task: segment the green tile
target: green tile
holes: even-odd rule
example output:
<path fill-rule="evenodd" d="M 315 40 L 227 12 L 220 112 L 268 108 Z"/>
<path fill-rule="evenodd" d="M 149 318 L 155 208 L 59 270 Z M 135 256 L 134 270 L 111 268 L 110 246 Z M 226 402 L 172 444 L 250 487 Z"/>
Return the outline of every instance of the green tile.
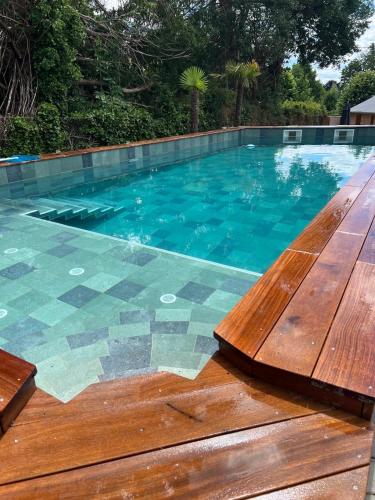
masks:
<path fill-rule="evenodd" d="M 68 343 L 65 337 L 63 337 L 39 346 L 33 348 L 23 352 L 23 357 L 28 361 L 35 364 L 48 359 L 55 356 L 59 355 L 60 356 L 66 352 L 70 352 L 70 348 Z"/>
<path fill-rule="evenodd" d="M 224 317 L 226 313 L 222 311 L 203 306 L 197 307 L 192 310 L 191 321 L 197 322 L 208 323 L 213 323 L 218 324 Z"/>
<path fill-rule="evenodd" d="M 241 298 L 241 296 L 220 290 L 216 290 L 205 302 L 206 306 L 225 311 L 229 311 Z"/>
<path fill-rule="evenodd" d="M 25 314 L 29 314 L 40 307 L 47 303 L 51 301 L 51 297 L 46 294 L 42 292 L 33 290 L 28 292 L 25 294 L 10 302 L 9 305 L 14 308 Z"/>
<path fill-rule="evenodd" d="M 93 276 L 83 283 L 83 285 L 100 292 L 104 292 L 119 282 L 120 280 L 119 278 L 107 273 L 101 272 Z"/>
<path fill-rule="evenodd" d="M 150 335 L 150 322 L 141 322 L 143 323 L 125 324 L 117 325 L 109 327 L 109 333 L 110 337 L 129 337 L 145 335 Z"/>
<path fill-rule="evenodd" d="M 193 322 L 192 322 L 190 322 L 189 325 L 188 330 L 188 334 L 191 335 L 204 335 L 202 336 L 212 337 L 213 335 L 214 330 L 217 325 L 216 323 Z"/>
<path fill-rule="evenodd" d="M 191 369 L 187 369 L 168 366 L 159 366 L 158 368 L 158 372 L 169 372 L 174 374 L 188 379 L 193 380 L 199 375 L 200 371 L 201 370 Z"/>
<path fill-rule="evenodd" d="M 170 309 L 169 305 L 165 308 L 161 308 L 156 310 L 155 321 L 190 321 L 191 313 L 191 309 Z"/>
<path fill-rule="evenodd" d="M 51 326 L 55 325 L 76 311 L 76 308 L 70 305 L 65 303 L 58 300 L 54 300 L 33 311 L 30 316 Z"/>
<path fill-rule="evenodd" d="M 1 284 L 1 299 L 6 300 L 8 304 L 13 300 L 25 294 L 30 291 L 30 288 L 19 283 L 19 280 L 12 281 L 6 280 L 6 284 Z"/>
<path fill-rule="evenodd" d="M 170 366 L 179 368 L 190 369 L 198 369 L 199 364 L 201 363 L 201 359 L 202 355 L 198 353 L 187 352 L 173 351 L 156 351 L 152 350 L 151 361 L 151 366 L 156 368 L 159 366 Z"/>
<path fill-rule="evenodd" d="M 165 334 L 164 334 L 154 334 L 152 337 L 152 349 L 153 353 L 174 351 L 191 352 L 193 353 L 196 341 L 196 336 L 192 335 Z"/>

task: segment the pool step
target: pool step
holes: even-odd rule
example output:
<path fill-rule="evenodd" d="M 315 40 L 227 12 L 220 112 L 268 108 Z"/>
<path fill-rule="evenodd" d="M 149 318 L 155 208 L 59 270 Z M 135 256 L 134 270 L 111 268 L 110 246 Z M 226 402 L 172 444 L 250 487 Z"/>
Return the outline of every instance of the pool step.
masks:
<path fill-rule="evenodd" d="M 7 352 L 0 349 L 0 438 L 8 429 L 35 391 L 35 376 L 37 371 L 35 366 Z"/>
<path fill-rule="evenodd" d="M 23 202 L 22 207 L 28 209 L 25 214 L 46 220 L 57 221 L 68 221 L 74 219 L 84 220 L 91 219 L 101 219 L 111 217 L 123 211 L 126 208 L 122 206 L 114 206 L 106 204 L 101 204 L 88 200 L 84 200 L 73 198 L 63 198 L 33 198 Z"/>

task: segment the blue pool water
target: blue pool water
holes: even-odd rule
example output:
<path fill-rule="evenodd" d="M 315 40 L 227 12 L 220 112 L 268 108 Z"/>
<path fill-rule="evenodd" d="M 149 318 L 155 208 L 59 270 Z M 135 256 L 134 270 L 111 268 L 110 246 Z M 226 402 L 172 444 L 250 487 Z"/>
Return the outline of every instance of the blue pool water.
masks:
<path fill-rule="evenodd" d="M 174 165 L 149 170 L 64 191 L 63 195 L 67 197 L 83 197 L 87 200 L 124 207 L 123 211 L 110 219 L 73 223 L 79 227 L 176 252 L 256 272 L 263 273 L 357 169 L 363 161 L 372 151 L 373 147 L 322 145 L 295 146 L 259 146 L 253 149 L 238 147 Z"/>

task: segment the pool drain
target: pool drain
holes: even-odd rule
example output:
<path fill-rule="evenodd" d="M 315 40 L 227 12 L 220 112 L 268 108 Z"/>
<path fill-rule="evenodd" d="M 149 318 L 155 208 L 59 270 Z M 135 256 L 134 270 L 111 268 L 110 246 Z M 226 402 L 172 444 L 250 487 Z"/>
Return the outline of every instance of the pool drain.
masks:
<path fill-rule="evenodd" d="M 175 295 L 171 294 L 165 294 L 160 297 L 160 301 L 165 304 L 170 304 L 174 303 L 177 299 Z"/>
<path fill-rule="evenodd" d="M 82 268 L 74 268 L 70 270 L 69 273 L 72 276 L 78 276 L 84 274 L 85 270 Z"/>
<path fill-rule="evenodd" d="M 0 319 L 2 319 L 6 317 L 8 313 L 9 312 L 5 309 L 0 309 Z"/>
<path fill-rule="evenodd" d="M 6 249 L 4 252 L 4 254 L 13 254 L 18 252 L 18 249 L 16 248 L 8 248 L 10 249 Z"/>

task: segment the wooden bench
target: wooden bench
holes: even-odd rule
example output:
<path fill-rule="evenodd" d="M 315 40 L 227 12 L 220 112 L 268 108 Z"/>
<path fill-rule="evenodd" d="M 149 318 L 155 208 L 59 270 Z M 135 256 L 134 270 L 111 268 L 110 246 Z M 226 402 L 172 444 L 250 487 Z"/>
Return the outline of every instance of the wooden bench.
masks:
<path fill-rule="evenodd" d="M 0 349 L 0 437 L 5 433 L 35 391 L 35 383 L 36 367 L 29 363 Z"/>
<path fill-rule="evenodd" d="M 375 172 L 375 157 L 371 157 L 336 195 L 266 273 L 221 322 L 215 332 L 224 354 L 249 372 L 285 386 L 298 387 L 306 394 L 324 399 L 335 398 L 337 403 L 356 412 L 369 413 L 375 398 Z M 360 401 L 359 405 L 350 400 Z M 366 407 L 360 408 L 361 401 Z"/>

